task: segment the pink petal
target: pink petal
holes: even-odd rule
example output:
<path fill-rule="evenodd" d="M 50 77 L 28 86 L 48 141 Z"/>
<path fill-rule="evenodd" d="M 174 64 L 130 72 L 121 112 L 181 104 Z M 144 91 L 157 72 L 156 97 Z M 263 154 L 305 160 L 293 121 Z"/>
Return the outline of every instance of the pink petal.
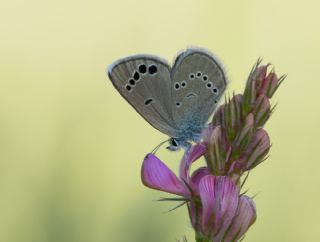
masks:
<path fill-rule="evenodd" d="M 209 175 L 202 178 L 199 185 L 199 191 L 202 204 L 203 208 L 202 213 L 202 226 L 203 232 L 207 235 L 212 235 L 216 238 L 223 235 L 229 226 L 232 221 L 233 217 L 235 216 L 238 203 L 239 195 L 239 191 L 236 185 L 230 178 L 223 176 L 216 176 Z"/>
<path fill-rule="evenodd" d="M 205 145 L 201 144 L 196 144 L 196 145 L 192 147 L 190 151 L 188 153 L 188 159 L 190 163 L 192 163 L 198 159 L 203 155 L 205 154 L 206 150 L 206 149 Z"/>
<path fill-rule="evenodd" d="M 205 145 L 199 143 L 199 144 L 194 145 L 190 150 L 186 151 L 186 152 L 183 157 L 180 164 L 180 178 L 184 180 L 184 181 L 188 181 L 189 179 L 189 172 L 191 165 L 194 161 L 198 159 L 206 153 L 206 149 Z"/>
<path fill-rule="evenodd" d="M 251 225 L 255 222 L 256 218 L 256 210 L 255 205 L 253 201 L 250 197 L 244 195 L 240 197 L 238 206 L 237 213 L 232 222 L 231 226 L 228 230 L 224 240 L 225 242 L 229 242 L 238 241 L 247 231 Z"/>
<path fill-rule="evenodd" d="M 208 168 L 206 167 L 201 167 L 194 171 L 191 177 L 191 185 L 196 194 L 200 193 L 199 192 L 198 190 L 200 181 L 204 176 L 209 175 L 210 175 L 210 172 Z"/>
<path fill-rule="evenodd" d="M 141 178 L 144 185 L 151 188 L 158 190 L 167 192 L 183 196 L 187 195 L 188 193 L 185 188 L 184 185 L 172 171 L 160 160 L 156 156 L 152 154 L 148 154 L 144 160 L 141 171 Z"/>

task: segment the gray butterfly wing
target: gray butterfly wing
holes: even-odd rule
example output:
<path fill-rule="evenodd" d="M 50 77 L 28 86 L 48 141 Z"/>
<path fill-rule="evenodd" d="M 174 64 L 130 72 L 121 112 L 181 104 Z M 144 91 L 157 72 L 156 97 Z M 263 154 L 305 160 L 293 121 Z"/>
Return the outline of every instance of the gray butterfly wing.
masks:
<path fill-rule="evenodd" d="M 108 72 L 109 77 L 115 87 L 119 92 L 136 110 L 140 115 L 154 127 L 164 133 L 171 137 L 176 135 L 171 108 L 172 100 L 172 94 L 170 71 L 171 71 L 169 65 L 163 60 L 157 57 L 149 55 L 137 55 L 118 60 L 109 67 Z"/>
<path fill-rule="evenodd" d="M 226 87 L 227 83 L 224 71 L 212 54 L 205 50 L 199 49 L 187 49 L 176 58 L 171 74 L 174 106 L 173 118 L 176 126 L 181 128 L 180 132 L 183 139 L 193 139 L 196 137 L 190 137 L 201 130 L 215 109 L 218 102 Z"/>

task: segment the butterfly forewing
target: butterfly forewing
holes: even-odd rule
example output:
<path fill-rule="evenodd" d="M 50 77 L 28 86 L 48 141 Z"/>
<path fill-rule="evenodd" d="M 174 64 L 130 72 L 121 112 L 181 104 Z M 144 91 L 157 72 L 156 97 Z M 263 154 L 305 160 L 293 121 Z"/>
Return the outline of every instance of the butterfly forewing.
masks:
<path fill-rule="evenodd" d="M 137 112 L 153 126 L 162 132 L 172 137 L 176 135 L 171 106 L 172 102 L 171 87 L 170 68 L 165 61 L 153 56 L 147 55 L 139 55 L 122 59 L 114 63 L 109 67 L 108 74 L 113 84 L 123 97 L 135 108 Z"/>

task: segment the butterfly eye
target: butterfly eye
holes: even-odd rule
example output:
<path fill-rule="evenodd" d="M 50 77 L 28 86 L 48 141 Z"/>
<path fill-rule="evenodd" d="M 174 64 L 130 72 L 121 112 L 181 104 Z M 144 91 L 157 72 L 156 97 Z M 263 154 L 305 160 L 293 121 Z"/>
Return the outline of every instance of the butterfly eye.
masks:
<path fill-rule="evenodd" d="M 174 138 L 171 138 L 170 140 L 170 144 L 175 147 L 178 147 L 179 145 L 178 141 Z"/>
<path fill-rule="evenodd" d="M 210 89 L 211 89 L 213 84 L 211 83 L 213 82 L 208 82 L 206 85 L 207 88 Z"/>
<path fill-rule="evenodd" d="M 217 100 L 214 100 L 215 105 L 217 102 Z"/>
<path fill-rule="evenodd" d="M 180 102 L 176 102 L 176 107 L 180 107 L 181 105 L 181 103 Z"/>
<path fill-rule="evenodd" d="M 197 73 L 197 77 L 201 77 L 202 75 L 202 74 L 199 70 Z"/>
<path fill-rule="evenodd" d="M 195 74 L 194 73 L 190 73 L 189 75 L 189 79 L 193 80 L 195 78 Z"/>
<path fill-rule="evenodd" d="M 216 96 L 219 92 L 218 88 L 214 87 L 213 89 L 212 87 L 212 93 L 216 94 Z"/>
<path fill-rule="evenodd" d="M 187 82 L 186 81 L 182 81 L 181 84 L 181 85 L 184 89 L 187 85 Z"/>
<path fill-rule="evenodd" d="M 131 86 L 135 86 L 136 83 L 135 80 L 131 79 L 128 81 Z"/>
<path fill-rule="evenodd" d="M 133 76 L 134 80 L 138 81 L 140 77 L 139 73 L 136 71 L 135 71 Z"/>
<path fill-rule="evenodd" d="M 203 75 L 202 79 L 203 81 L 207 81 L 208 80 L 208 76 L 207 75 Z"/>
<path fill-rule="evenodd" d="M 177 81 L 174 85 L 174 87 L 177 91 L 180 87 L 180 85 Z"/>
<path fill-rule="evenodd" d="M 140 64 L 142 65 L 139 65 L 138 69 L 141 74 L 145 74 L 147 72 L 147 68 L 145 64 Z"/>
<path fill-rule="evenodd" d="M 156 66 L 155 65 L 151 65 L 148 67 L 148 71 L 150 75 L 152 75 L 156 74 L 158 70 Z"/>
<path fill-rule="evenodd" d="M 127 91 L 131 92 L 132 91 L 132 87 L 130 85 L 126 85 L 125 87 Z"/>

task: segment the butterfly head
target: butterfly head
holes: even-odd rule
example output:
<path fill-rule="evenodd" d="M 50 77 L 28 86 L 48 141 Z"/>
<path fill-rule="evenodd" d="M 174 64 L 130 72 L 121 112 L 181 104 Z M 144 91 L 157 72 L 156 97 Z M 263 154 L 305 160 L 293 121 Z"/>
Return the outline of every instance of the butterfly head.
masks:
<path fill-rule="evenodd" d="M 191 145 L 188 141 L 184 141 L 177 138 L 170 138 L 169 142 L 169 146 L 166 148 L 171 151 L 177 151 L 181 149 L 179 148 L 185 148 L 183 149 L 188 150 L 191 146 Z"/>
<path fill-rule="evenodd" d="M 166 148 L 172 151 L 175 151 L 180 149 L 180 143 L 178 139 L 176 138 L 170 138 L 169 142 L 169 146 Z"/>

